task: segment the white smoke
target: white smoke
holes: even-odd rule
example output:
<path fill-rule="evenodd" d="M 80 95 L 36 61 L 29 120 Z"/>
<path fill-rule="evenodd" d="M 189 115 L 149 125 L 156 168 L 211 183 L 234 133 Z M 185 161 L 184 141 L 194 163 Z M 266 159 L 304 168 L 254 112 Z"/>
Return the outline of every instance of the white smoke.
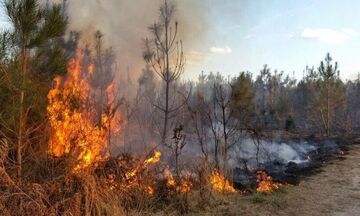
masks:
<path fill-rule="evenodd" d="M 316 145 L 312 143 L 308 143 L 307 141 L 302 141 L 296 142 L 292 141 L 284 142 L 273 142 L 262 140 L 259 141 L 259 145 L 256 145 L 256 141 L 249 139 L 243 139 L 240 144 L 235 146 L 230 152 L 230 165 L 233 167 L 239 166 L 239 163 L 246 161 L 248 168 L 257 168 L 257 160 L 262 164 L 273 161 L 278 161 L 285 164 L 289 162 L 302 163 L 308 161 L 307 156 L 308 153 L 317 149 Z M 258 159 L 257 156 L 257 151 L 259 148 L 258 154 Z"/>
<path fill-rule="evenodd" d="M 82 31 L 82 43 L 88 43 L 93 40 L 94 31 L 100 30 L 104 35 L 105 46 L 112 46 L 116 53 L 120 71 L 117 77 L 126 76 L 129 69 L 130 75 L 133 79 L 137 78 L 145 64 L 142 57 L 144 46 L 143 40 L 149 36 L 148 27 L 154 23 L 159 18 L 159 9 L 164 0 L 88 0 L 84 1 L 80 0 L 67 0 L 66 2 L 69 19 L 69 30 Z M 176 4 L 177 8 L 175 20 L 179 22 L 179 39 L 183 40 L 184 48 L 185 53 L 191 52 L 190 47 L 206 37 L 208 26 L 207 21 L 209 2 L 205 1 L 181 0 L 167 0 Z M 53 2 L 62 4 L 64 0 L 50 0 Z"/>

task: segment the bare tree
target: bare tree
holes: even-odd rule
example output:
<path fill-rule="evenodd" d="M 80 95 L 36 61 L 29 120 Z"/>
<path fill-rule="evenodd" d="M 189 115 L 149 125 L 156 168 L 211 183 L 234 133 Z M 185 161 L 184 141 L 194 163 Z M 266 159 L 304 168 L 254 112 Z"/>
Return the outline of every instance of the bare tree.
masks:
<path fill-rule="evenodd" d="M 231 98 L 232 94 L 232 87 L 229 80 L 222 83 L 214 83 L 214 92 L 215 112 L 218 114 L 215 114 L 215 119 L 217 123 L 221 127 L 220 131 L 220 135 L 222 142 L 221 150 L 223 163 L 223 173 L 226 175 L 227 170 L 228 154 L 229 149 L 235 145 L 240 138 L 239 129 L 239 123 L 238 119 L 234 115 L 234 111 Z"/>
<path fill-rule="evenodd" d="M 143 58 L 151 65 L 153 69 L 163 82 L 165 86 L 165 104 L 159 103 L 154 105 L 163 113 L 164 119 L 163 126 L 161 134 L 162 144 L 165 144 L 168 135 L 169 125 L 169 120 L 174 116 L 173 113 L 177 111 L 180 107 L 171 102 L 171 94 L 170 89 L 172 84 L 180 77 L 184 70 L 185 60 L 183 51 L 182 42 L 177 40 L 178 30 L 178 22 L 171 23 L 173 22 L 175 11 L 175 5 L 169 4 L 167 0 L 165 0 L 163 5 L 160 8 L 160 17 L 157 23 L 153 24 L 149 29 L 152 35 L 152 39 L 146 39 L 146 49 Z"/>
<path fill-rule="evenodd" d="M 233 98 L 232 91 L 233 88 L 230 82 L 223 77 L 220 73 L 215 74 L 211 73 L 207 77 L 205 81 L 205 77 L 202 78 L 204 81 L 200 84 L 194 99 L 195 100 L 192 104 L 188 103 L 188 108 L 190 112 L 190 117 L 194 123 L 195 131 L 195 135 L 197 136 L 202 152 L 207 159 L 208 155 L 208 151 L 207 147 L 208 139 L 207 140 L 208 132 L 213 140 L 213 148 L 212 148 L 215 167 L 218 169 L 222 168 L 225 174 L 227 167 L 226 165 L 228 160 L 228 150 L 233 147 L 240 137 L 239 129 L 240 123 L 239 119 L 235 117 Z"/>
<path fill-rule="evenodd" d="M 171 147 L 173 151 L 173 153 L 175 157 L 175 171 L 177 175 L 178 178 L 180 178 L 180 172 L 179 161 L 182 151 L 186 144 L 186 140 L 185 142 L 186 137 L 183 133 L 183 125 L 180 125 L 173 130 L 174 135 L 172 139 L 173 139 L 174 143 Z"/>

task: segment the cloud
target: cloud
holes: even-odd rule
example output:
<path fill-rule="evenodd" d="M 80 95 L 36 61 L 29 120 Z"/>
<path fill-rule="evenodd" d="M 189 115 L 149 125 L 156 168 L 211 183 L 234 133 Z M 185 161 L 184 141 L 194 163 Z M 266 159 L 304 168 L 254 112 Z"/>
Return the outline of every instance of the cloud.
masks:
<path fill-rule="evenodd" d="M 211 47 L 210 50 L 212 53 L 221 54 L 228 54 L 232 53 L 232 49 L 229 47 Z"/>
<path fill-rule="evenodd" d="M 349 29 L 344 29 L 341 31 L 337 31 L 332 29 L 322 28 L 306 28 L 301 32 L 301 37 L 304 39 L 321 41 L 322 42 L 333 44 L 339 44 L 344 42 L 347 41 L 355 36 L 356 36 L 356 32 L 352 29 L 348 28 Z"/>
<path fill-rule="evenodd" d="M 199 65 L 207 61 L 208 60 L 208 56 L 205 54 L 204 53 L 193 50 L 186 53 L 186 63 L 192 65 Z"/>

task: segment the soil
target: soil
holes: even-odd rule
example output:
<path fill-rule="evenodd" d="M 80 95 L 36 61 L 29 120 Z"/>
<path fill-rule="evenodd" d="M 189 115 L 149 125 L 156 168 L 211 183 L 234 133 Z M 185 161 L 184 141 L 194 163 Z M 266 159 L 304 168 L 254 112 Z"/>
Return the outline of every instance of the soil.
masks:
<path fill-rule="evenodd" d="M 257 215 L 266 216 L 289 216 L 360 216 L 360 145 L 352 145 L 346 155 L 340 158 L 329 161 L 313 175 L 304 178 L 298 186 L 284 186 L 278 191 L 271 194 L 262 194 L 242 195 L 236 194 L 225 198 L 206 211 L 190 214 L 193 215 L 230 215 L 253 216 Z"/>

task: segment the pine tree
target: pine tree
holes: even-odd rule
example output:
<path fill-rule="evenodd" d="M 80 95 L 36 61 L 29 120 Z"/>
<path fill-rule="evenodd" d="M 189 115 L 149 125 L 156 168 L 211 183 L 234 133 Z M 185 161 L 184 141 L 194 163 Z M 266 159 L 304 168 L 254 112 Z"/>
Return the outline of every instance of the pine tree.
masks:
<path fill-rule="evenodd" d="M 25 149 L 28 118 L 29 108 L 29 89 L 31 81 L 30 79 L 39 74 L 39 71 L 34 71 L 35 66 L 35 62 L 32 62 L 33 53 L 40 49 L 44 45 L 52 39 L 58 38 L 64 35 L 67 24 L 67 20 L 62 14 L 62 8 L 58 5 L 53 5 L 51 8 L 47 9 L 41 6 L 38 0 L 6 0 L 5 5 L 6 13 L 13 28 L 10 33 L 13 47 L 16 57 L 15 61 L 20 63 L 20 68 L 15 70 L 18 76 L 17 91 L 19 95 L 18 105 L 19 109 L 18 117 L 17 150 L 16 156 L 18 168 L 17 172 L 19 179 L 21 179 L 22 157 L 24 147 Z"/>

